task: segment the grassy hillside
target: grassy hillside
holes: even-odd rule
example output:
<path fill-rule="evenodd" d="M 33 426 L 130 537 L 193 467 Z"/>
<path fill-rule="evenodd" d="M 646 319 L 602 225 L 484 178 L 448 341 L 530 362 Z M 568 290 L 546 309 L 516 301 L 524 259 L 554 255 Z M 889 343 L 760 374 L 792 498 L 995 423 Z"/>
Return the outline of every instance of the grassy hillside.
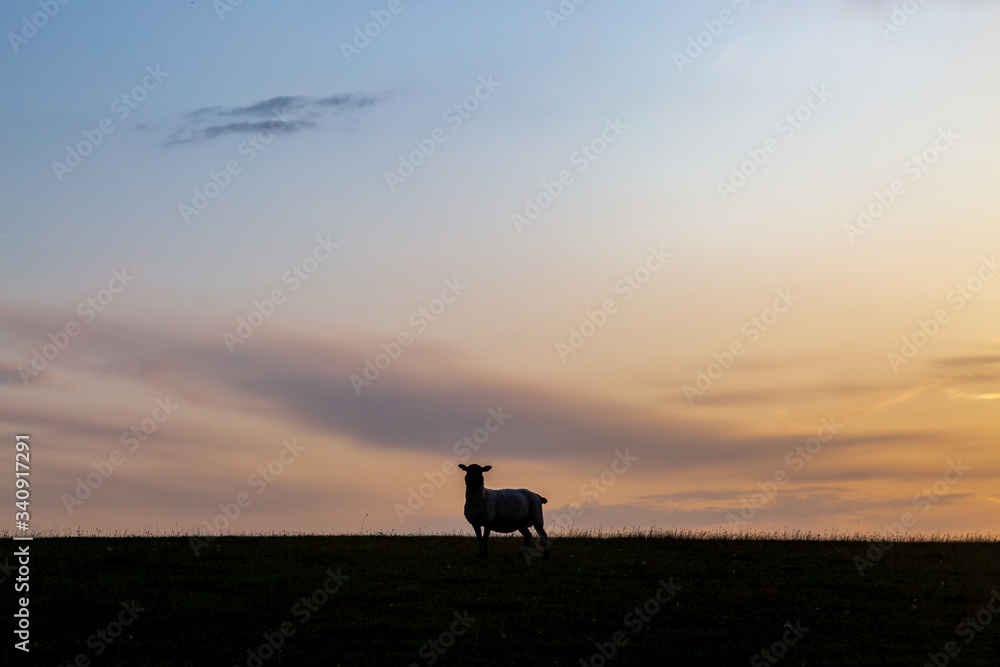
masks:
<path fill-rule="evenodd" d="M 603 665 L 602 647 L 616 665 L 924 665 L 932 652 L 953 665 L 996 665 L 1000 651 L 1000 614 L 988 611 L 991 594 L 1000 588 L 1000 545 L 995 542 L 901 542 L 871 560 L 861 577 L 858 566 L 871 545 L 862 541 L 618 537 L 553 539 L 551 559 L 527 565 L 516 558 L 518 540 L 491 539 L 491 560 L 475 559 L 475 539 L 471 536 L 276 536 L 222 537 L 203 545 L 197 556 L 187 537 L 39 538 L 32 543 L 31 583 L 32 651 L 30 664 L 8 638 L 2 649 L 4 664 L 90 665 L 438 665 L 463 664 Z M 1000 594 L 992 604 L 1000 612 Z"/>

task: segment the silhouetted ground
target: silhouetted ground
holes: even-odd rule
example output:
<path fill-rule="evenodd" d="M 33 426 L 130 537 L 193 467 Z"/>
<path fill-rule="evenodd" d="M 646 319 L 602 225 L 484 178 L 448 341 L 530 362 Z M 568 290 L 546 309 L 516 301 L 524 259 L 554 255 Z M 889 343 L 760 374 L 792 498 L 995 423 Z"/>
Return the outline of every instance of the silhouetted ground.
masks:
<path fill-rule="evenodd" d="M 515 558 L 520 539 L 491 539 L 491 560 L 477 560 L 472 532 L 467 536 L 258 536 L 217 538 L 196 556 L 187 537 L 45 538 L 32 541 L 31 601 L 32 635 L 30 662 L 6 640 L 2 664 L 179 665 L 556 665 L 605 664 L 596 644 L 616 653 L 612 665 L 924 665 L 935 652 L 939 665 L 1000 665 L 1000 613 L 984 611 L 1000 582 L 998 542 L 904 542 L 895 544 L 860 576 L 853 556 L 864 556 L 870 545 L 862 541 L 836 541 L 652 537 L 554 538 L 550 561 L 536 560 L 530 567 Z M 958 651 L 955 657 L 945 655 L 950 641 Z M 266 636 L 281 649 L 268 652 Z M 975 626 L 960 626 L 971 615 Z M 634 611 L 647 604 L 644 618 Z M 992 607 L 1000 612 L 1000 595 Z"/>

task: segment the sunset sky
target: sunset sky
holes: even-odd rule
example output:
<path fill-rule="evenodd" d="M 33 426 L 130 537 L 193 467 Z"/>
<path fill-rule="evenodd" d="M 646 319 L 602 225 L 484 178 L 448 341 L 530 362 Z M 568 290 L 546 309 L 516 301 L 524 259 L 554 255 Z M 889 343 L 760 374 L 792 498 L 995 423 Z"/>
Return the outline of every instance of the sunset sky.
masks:
<path fill-rule="evenodd" d="M 871 0 L 665 2 L 302 2 L 54 3 L 17 1 L 3 3 L 0 95 L 0 417 L 7 442 L 31 434 L 32 527 L 42 530 L 267 531 L 467 530 L 460 462 L 491 464 L 487 487 L 527 487 L 546 496 L 549 526 L 578 504 L 572 527 L 881 531 L 910 512 L 913 532 L 1000 532 L 1000 167 L 1000 5 L 974 0 L 894 3 Z"/>

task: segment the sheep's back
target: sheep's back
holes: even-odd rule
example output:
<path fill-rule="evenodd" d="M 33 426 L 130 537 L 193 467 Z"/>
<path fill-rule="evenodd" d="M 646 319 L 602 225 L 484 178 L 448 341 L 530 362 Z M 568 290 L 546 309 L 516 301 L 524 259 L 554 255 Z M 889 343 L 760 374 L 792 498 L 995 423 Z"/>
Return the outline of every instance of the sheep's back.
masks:
<path fill-rule="evenodd" d="M 500 532 L 512 532 L 530 524 L 534 515 L 533 504 L 537 504 L 537 495 L 525 489 L 500 489 L 491 491 L 488 504 L 490 509 L 489 516 L 491 529 Z"/>

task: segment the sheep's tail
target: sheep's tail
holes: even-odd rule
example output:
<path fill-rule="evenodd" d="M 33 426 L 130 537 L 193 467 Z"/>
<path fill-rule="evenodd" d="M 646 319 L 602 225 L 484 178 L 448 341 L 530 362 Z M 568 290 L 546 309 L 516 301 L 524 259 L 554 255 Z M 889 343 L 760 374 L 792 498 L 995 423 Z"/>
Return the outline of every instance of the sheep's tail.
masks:
<path fill-rule="evenodd" d="M 546 504 L 547 503 L 547 499 L 545 497 L 538 495 L 540 496 L 538 496 L 542 504 Z"/>

